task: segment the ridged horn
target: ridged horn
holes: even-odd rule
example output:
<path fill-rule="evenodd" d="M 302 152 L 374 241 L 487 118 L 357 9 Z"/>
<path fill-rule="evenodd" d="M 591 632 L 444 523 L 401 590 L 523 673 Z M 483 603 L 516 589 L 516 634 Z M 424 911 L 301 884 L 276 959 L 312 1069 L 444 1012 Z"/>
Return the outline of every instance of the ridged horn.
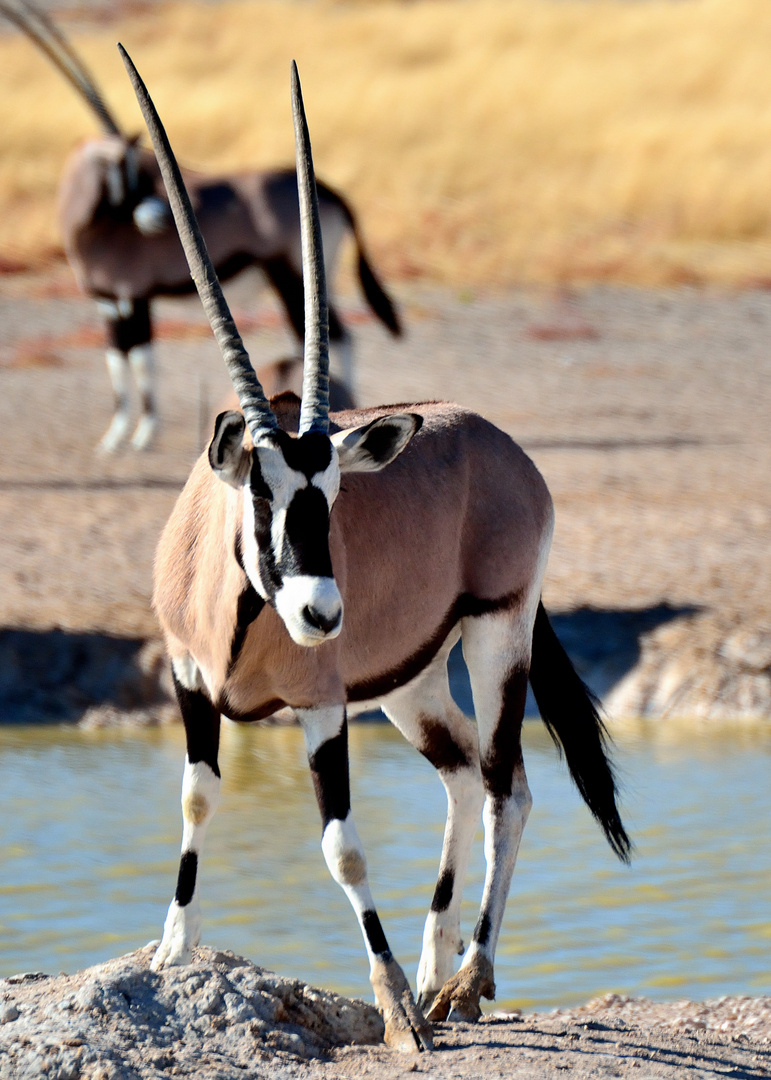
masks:
<path fill-rule="evenodd" d="M 266 398 L 234 322 L 209 255 L 178 166 L 164 128 L 144 83 L 125 49 L 117 44 L 128 73 L 150 135 L 191 275 L 218 344 L 253 438 L 256 442 L 262 432 L 278 428 L 277 421 Z"/>
<path fill-rule="evenodd" d="M 291 63 L 291 90 L 295 140 L 297 177 L 300 207 L 305 316 L 304 362 L 301 412 L 299 426 L 300 433 L 313 430 L 327 433 L 329 426 L 329 345 L 328 304 L 318 201 L 309 134 L 296 62 Z"/>
<path fill-rule="evenodd" d="M 105 103 L 91 76 L 62 33 L 49 18 L 24 0 L 15 0 L 14 4 L 1 0 L 0 11 L 33 41 L 85 100 L 97 117 L 105 133 L 124 137 L 123 132 Z"/>

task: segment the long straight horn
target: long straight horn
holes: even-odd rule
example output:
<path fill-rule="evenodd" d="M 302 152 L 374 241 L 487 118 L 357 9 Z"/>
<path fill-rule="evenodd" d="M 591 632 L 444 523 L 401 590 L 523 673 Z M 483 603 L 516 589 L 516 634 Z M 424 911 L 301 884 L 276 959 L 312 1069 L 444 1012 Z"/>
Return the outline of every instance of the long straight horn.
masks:
<path fill-rule="evenodd" d="M 85 100 L 97 117 L 105 134 L 124 136 L 122 131 L 104 101 L 91 76 L 62 33 L 46 16 L 24 0 L 15 0 L 14 4 L 2 1 L 0 5 L 0 11 L 35 43 Z"/>
<path fill-rule="evenodd" d="M 256 442 L 261 432 L 277 428 L 277 422 L 263 391 L 234 322 L 209 255 L 178 166 L 162 124 L 144 83 L 124 48 L 117 44 L 130 78 L 153 144 L 191 275 L 217 341 L 251 433 Z"/>
<path fill-rule="evenodd" d="M 329 346 L 328 305 L 318 201 L 309 135 L 296 63 L 292 60 L 291 71 L 292 105 L 295 136 L 297 176 L 300 207 L 305 313 L 304 363 L 301 412 L 299 426 L 300 433 L 313 430 L 327 433 L 329 425 Z"/>

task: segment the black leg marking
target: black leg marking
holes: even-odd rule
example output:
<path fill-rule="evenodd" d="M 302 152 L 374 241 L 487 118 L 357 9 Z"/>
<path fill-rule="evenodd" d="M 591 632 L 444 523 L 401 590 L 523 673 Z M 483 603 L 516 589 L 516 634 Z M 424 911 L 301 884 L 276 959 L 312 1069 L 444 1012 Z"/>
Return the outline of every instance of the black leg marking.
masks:
<path fill-rule="evenodd" d="M 368 943 L 373 953 L 386 959 L 390 958 L 391 953 L 378 916 L 374 910 L 363 912 L 362 919 L 362 925 Z"/>
<path fill-rule="evenodd" d="M 181 858 L 177 886 L 175 896 L 175 900 L 180 907 L 186 907 L 190 902 L 194 893 L 197 875 L 198 857 L 194 851 L 188 851 L 183 854 Z"/>
<path fill-rule="evenodd" d="M 453 739 L 445 724 L 438 720 L 425 716 L 420 716 L 421 734 L 419 751 L 438 771 L 453 772 L 462 767 L 468 767 L 470 762 L 465 752 Z"/>
<path fill-rule="evenodd" d="M 173 673 L 173 681 L 186 732 L 188 761 L 192 764 L 203 762 L 210 766 L 217 778 L 221 776 L 218 764 L 218 755 L 220 724 L 220 715 L 203 691 L 191 691 L 185 688 Z"/>
<path fill-rule="evenodd" d="M 431 905 L 431 910 L 436 913 L 441 913 L 447 909 L 452 899 L 454 887 L 454 871 L 448 868 L 443 871 L 438 879 Z"/>
<path fill-rule="evenodd" d="M 350 810 L 350 794 L 348 756 L 348 737 L 347 722 L 344 718 L 342 728 L 339 734 L 323 743 L 310 758 L 310 767 L 315 791 L 324 827 L 333 819 L 345 820 Z"/>
<path fill-rule="evenodd" d="M 481 913 L 473 933 L 473 940 L 478 944 L 483 947 L 487 944 L 490 936 L 491 926 L 491 921 L 488 913 Z"/>
<path fill-rule="evenodd" d="M 134 347 L 150 343 L 152 336 L 152 329 L 149 302 L 146 298 L 133 301 L 131 314 L 125 317 L 118 314 L 113 318 L 107 319 L 107 333 L 109 345 L 126 355 Z"/>
<path fill-rule="evenodd" d="M 501 711 L 499 719 L 493 734 L 491 744 L 481 759 L 482 774 L 486 792 L 497 798 L 511 797 L 514 768 L 522 762 L 521 739 L 521 727 L 524 714 L 528 674 L 526 669 L 515 669 L 509 676 L 503 688 Z"/>

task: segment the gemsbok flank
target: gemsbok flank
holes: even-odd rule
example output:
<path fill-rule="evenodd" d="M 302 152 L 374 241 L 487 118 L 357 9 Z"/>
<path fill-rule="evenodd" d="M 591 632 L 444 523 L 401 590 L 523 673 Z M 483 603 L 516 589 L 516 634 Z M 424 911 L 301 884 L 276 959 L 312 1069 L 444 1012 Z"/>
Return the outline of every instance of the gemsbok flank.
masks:
<path fill-rule="evenodd" d="M 150 302 L 154 297 L 179 295 L 193 291 L 154 155 L 122 130 L 80 59 L 55 25 L 25 0 L 0 0 L 0 10 L 36 44 L 88 103 L 102 127 L 102 136 L 87 141 L 68 159 L 59 188 L 58 215 L 66 253 L 81 290 L 95 299 L 106 320 L 106 362 L 114 394 L 114 414 L 99 446 L 110 453 L 122 445 L 130 435 L 132 375 L 139 395 L 140 415 L 131 440 L 136 450 L 150 446 L 158 425 L 157 397 Z M 303 341 L 304 325 L 297 181 L 294 169 L 276 169 L 206 177 L 186 171 L 185 179 L 219 277 L 225 280 L 252 266 L 261 268 L 279 297 L 297 340 Z M 395 336 L 401 332 L 398 314 L 369 262 L 355 215 L 345 199 L 328 187 L 319 184 L 320 210 L 328 275 L 332 276 L 343 240 L 349 235 L 354 241 L 360 283 L 372 311 Z M 330 308 L 330 327 L 341 383 L 353 394 L 352 339 L 335 310 Z"/>
<path fill-rule="evenodd" d="M 478 1019 L 481 997 L 494 997 L 494 955 L 522 831 L 531 806 L 520 741 L 528 676 L 550 734 L 564 747 L 571 774 L 617 855 L 627 860 L 630 844 L 616 808 L 614 783 L 597 711 L 550 626 L 540 595 L 552 530 L 553 507 L 546 485 L 530 459 L 499 429 L 459 405 L 434 402 L 329 414 L 327 396 L 328 349 L 323 266 L 310 149 L 296 69 L 292 64 L 292 93 L 301 194 L 307 334 L 302 402 L 290 394 L 266 401 L 219 288 L 163 128 L 138 73 L 123 54 L 155 147 L 190 267 L 244 411 L 220 414 L 208 452 L 195 465 L 163 532 L 157 553 L 154 603 L 167 643 L 187 739 L 182 798 L 184 826 L 178 882 L 153 966 L 188 963 L 200 933 L 198 866 L 205 834 L 219 799 L 218 743 L 221 717 L 257 721 L 283 705 L 293 706 L 302 727 L 322 821 L 322 850 L 333 878 L 343 887 L 358 917 L 369 957 L 371 982 L 386 1023 L 386 1042 L 404 1049 L 431 1048 L 431 1019 Z M 448 794 L 448 814 L 438 880 L 425 928 L 415 1003 L 404 975 L 391 953 L 368 885 L 366 862 L 350 809 L 346 702 L 377 701 L 397 728 L 436 768 Z M 480 916 L 458 972 L 461 891 L 480 812 L 484 822 L 487 867 Z M 448 685 L 447 654 L 461 635 L 474 696 L 476 726 L 454 705 Z"/>

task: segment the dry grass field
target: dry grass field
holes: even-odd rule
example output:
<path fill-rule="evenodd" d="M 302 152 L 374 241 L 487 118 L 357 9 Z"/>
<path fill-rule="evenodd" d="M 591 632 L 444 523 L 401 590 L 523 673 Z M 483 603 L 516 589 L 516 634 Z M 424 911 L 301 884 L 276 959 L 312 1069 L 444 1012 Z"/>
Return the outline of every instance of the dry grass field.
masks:
<path fill-rule="evenodd" d="M 292 158 L 288 97 L 289 58 L 296 57 L 302 72 L 319 174 L 348 193 L 362 214 L 374 255 L 389 277 L 421 277 L 460 286 L 565 281 L 764 283 L 771 278 L 771 10 L 766 0 L 655 0 L 633 5 L 611 0 L 428 0 L 345 3 L 230 0 L 214 5 L 192 3 L 114 4 L 111 16 L 63 22 L 125 124 L 139 131 L 141 124 L 114 42 L 123 40 L 146 78 L 182 160 L 206 171 L 287 162 Z M 96 129 L 91 115 L 35 50 L 14 31 L 0 34 L 0 257 L 7 262 L 44 260 L 58 251 L 53 192 L 69 150 Z"/>

